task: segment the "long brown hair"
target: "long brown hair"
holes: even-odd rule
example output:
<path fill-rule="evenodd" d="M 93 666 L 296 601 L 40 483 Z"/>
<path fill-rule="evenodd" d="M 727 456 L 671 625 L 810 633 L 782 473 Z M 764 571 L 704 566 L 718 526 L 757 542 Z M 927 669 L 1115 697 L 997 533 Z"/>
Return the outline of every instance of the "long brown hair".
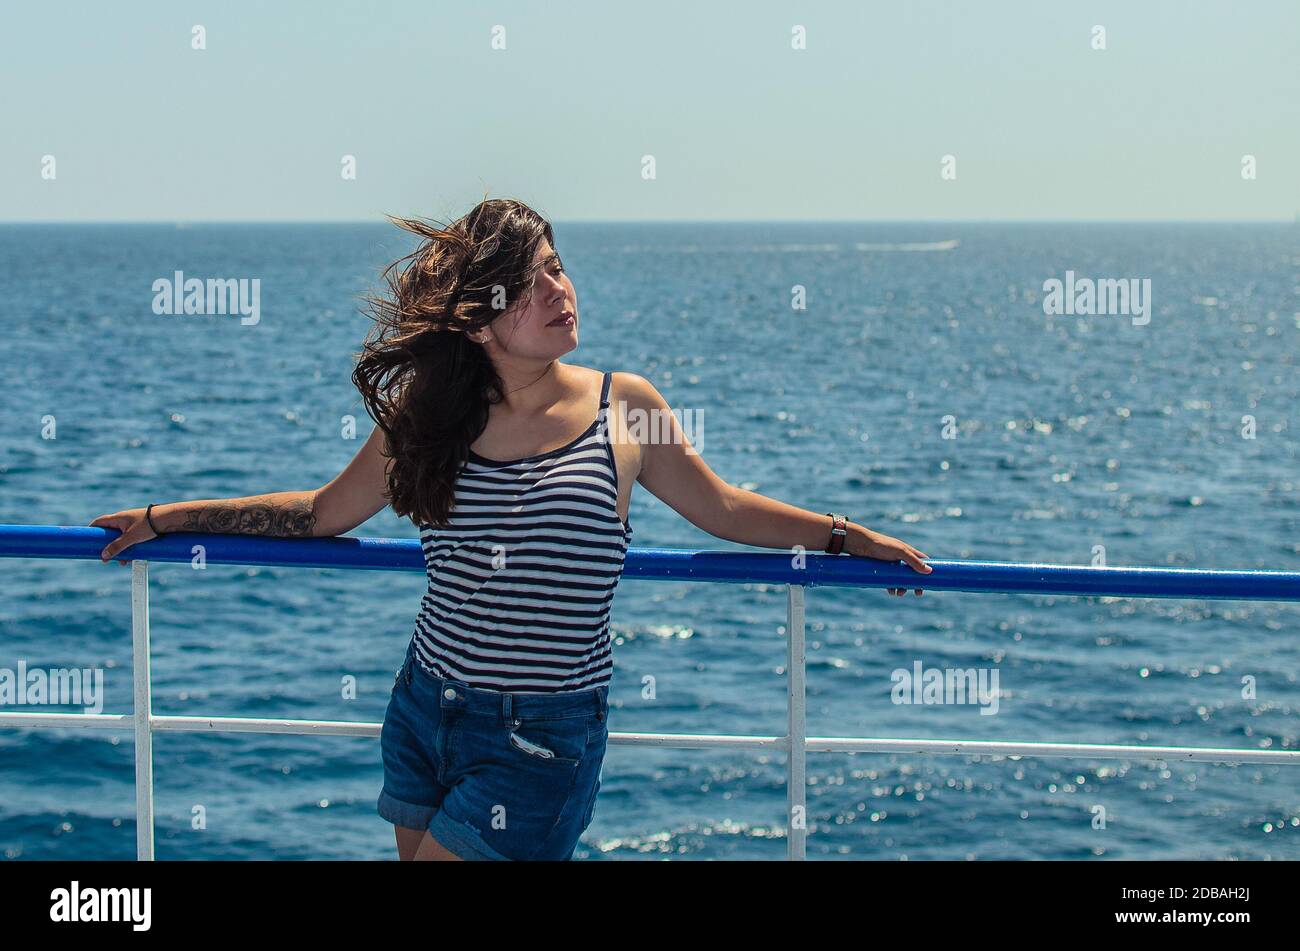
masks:
<path fill-rule="evenodd" d="M 392 459 L 387 475 L 388 495 L 393 511 L 420 525 L 445 526 L 454 501 L 454 483 L 471 446 L 487 425 L 489 405 L 502 399 L 501 382 L 483 346 L 466 335 L 488 325 L 513 304 L 528 302 L 537 268 L 532 262 L 543 238 L 553 243 L 552 225 L 525 204 L 514 199 L 484 200 L 461 218 L 445 226 L 416 219 L 388 217 L 394 224 L 424 239 L 414 251 L 388 265 L 382 273 L 388 293 L 363 298 L 374 322 L 352 375 L 369 414 L 386 435 L 384 453 Z"/>

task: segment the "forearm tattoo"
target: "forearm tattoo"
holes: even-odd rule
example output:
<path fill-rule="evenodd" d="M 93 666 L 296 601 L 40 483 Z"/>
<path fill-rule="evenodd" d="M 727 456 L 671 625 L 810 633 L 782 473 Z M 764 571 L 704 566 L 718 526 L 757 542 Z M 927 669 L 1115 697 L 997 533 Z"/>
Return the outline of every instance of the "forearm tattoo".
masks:
<path fill-rule="evenodd" d="M 282 503 L 272 503 L 254 500 L 230 502 L 206 506 L 189 513 L 181 530 L 217 533 L 299 537 L 311 535 L 316 523 L 312 499 L 300 499 Z"/>

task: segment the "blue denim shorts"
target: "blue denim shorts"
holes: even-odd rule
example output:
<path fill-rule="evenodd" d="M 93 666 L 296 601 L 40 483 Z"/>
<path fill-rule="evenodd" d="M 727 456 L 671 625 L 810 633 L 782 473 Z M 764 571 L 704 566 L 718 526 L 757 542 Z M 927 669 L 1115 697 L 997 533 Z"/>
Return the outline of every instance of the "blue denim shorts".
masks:
<path fill-rule="evenodd" d="M 470 687 L 460 681 L 437 677 L 420 665 L 409 645 L 405 661 L 397 673 L 381 731 L 384 783 L 377 805 L 380 817 L 401 827 L 428 830 L 441 845 L 464 860 L 570 860 L 580 836 L 592 820 L 607 741 L 607 687 L 552 694 L 513 693 Z"/>

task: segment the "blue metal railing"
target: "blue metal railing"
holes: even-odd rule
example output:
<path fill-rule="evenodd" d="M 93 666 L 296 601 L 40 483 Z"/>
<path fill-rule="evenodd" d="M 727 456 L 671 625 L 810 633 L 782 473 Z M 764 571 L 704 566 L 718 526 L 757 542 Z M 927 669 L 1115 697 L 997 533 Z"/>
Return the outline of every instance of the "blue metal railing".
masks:
<path fill-rule="evenodd" d="M 610 733 L 611 744 L 691 748 L 774 749 L 787 752 L 788 858 L 803 859 L 806 846 L 806 753 L 811 752 L 868 752 L 1071 757 L 1300 765 L 1300 752 L 1285 750 L 847 737 L 807 737 L 805 715 L 805 589 L 836 586 L 1119 597 L 1300 601 L 1300 572 L 1075 566 L 931 560 L 932 572 L 922 576 L 903 565 L 850 557 L 808 553 L 728 552 L 637 548 L 626 553 L 625 578 L 785 584 L 788 590 L 787 617 L 788 722 L 785 736 Z M 148 586 L 148 562 L 192 563 L 199 554 L 207 564 L 425 571 L 423 555 L 418 539 L 366 538 L 289 539 L 177 532 L 133 546 L 126 552 L 131 558 L 134 710 L 131 715 L 0 712 L 0 727 L 134 729 L 136 762 L 137 852 L 140 859 L 153 859 L 152 735 L 155 731 L 288 733 L 379 737 L 381 723 L 214 717 L 154 716 L 151 705 Z M 117 532 L 91 527 L 0 525 L 0 557 L 94 560 Z"/>
<path fill-rule="evenodd" d="M 1100 567 L 947 560 L 928 560 L 934 571 L 924 576 L 902 565 L 840 555 L 743 552 L 635 548 L 628 550 L 623 577 L 650 579 L 882 588 L 899 587 L 955 591 L 1158 598 L 1300 601 L 1300 572 L 1251 570 L 1215 570 L 1142 567 Z M 171 533 L 129 548 L 130 558 L 154 562 L 189 563 L 194 559 L 194 545 L 202 546 L 207 563 L 216 564 L 425 571 L 419 539 L 348 537 L 297 539 L 190 533 Z M 106 529 L 83 527 L 0 525 L 0 557 L 97 559 L 102 548 L 118 534 Z"/>

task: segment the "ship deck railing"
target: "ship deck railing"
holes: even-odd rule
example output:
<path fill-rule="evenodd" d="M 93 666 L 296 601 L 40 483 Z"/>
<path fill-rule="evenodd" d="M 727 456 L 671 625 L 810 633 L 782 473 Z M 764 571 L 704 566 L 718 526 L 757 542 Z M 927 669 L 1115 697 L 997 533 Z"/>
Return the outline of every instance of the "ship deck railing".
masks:
<path fill-rule="evenodd" d="M 1035 564 L 929 559 L 933 572 L 922 575 L 901 564 L 841 555 L 633 548 L 626 555 L 624 579 L 770 584 L 787 586 L 787 714 L 785 735 L 740 735 L 610 732 L 609 743 L 617 746 L 785 752 L 788 807 L 785 822 L 788 860 L 805 859 L 807 834 L 806 757 L 808 753 L 872 753 L 1204 762 L 1223 764 L 1300 765 L 1300 751 L 1286 750 L 921 738 L 808 736 L 806 732 L 805 592 L 816 587 L 905 588 L 945 591 L 1127 598 L 1300 601 L 1300 572 Z M 358 537 L 274 538 L 227 534 L 171 533 L 130 547 L 134 702 L 131 714 L 22 713 L 0 712 L 0 728 L 56 728 L 127 729 L 134 733 L 137 858 L 154 859 L 154 803 L 152 737 L 157 732 L 220 732 L 379 737 L 382 723 L 372 722 L 159 715 L 153 714 L 150 657 L 149 563 L 190 563 L 201 553 L 207 565 L 248 565 L 360 570 L 425 571 L 419 539 Z M 0 557 L 100 561 L 100 552 L 118 533 L 101 528 L 35 525 L 0 525 Z"/>

